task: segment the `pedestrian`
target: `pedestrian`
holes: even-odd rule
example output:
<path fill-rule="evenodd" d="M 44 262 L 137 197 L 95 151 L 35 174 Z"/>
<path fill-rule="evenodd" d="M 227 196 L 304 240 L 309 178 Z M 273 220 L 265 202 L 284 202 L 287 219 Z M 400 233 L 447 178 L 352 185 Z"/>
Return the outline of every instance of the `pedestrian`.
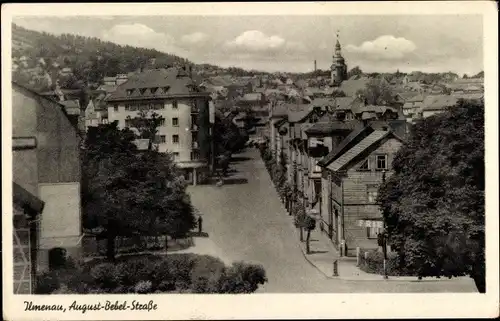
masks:
<path fill-rule="evenodd" d="M 197 224 L 198 222 L 198 229 L 200 235 L 202 232 L 202 226 L 203 220 L 201 216 L 199 216 L 198 219 Z"/>

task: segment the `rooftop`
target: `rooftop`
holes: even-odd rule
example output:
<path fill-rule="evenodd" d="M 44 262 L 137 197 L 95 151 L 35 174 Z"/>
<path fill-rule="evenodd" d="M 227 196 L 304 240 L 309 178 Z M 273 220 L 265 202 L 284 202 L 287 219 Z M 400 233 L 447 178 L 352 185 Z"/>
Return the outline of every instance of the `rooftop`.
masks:
<path fill-rule="evenodd" d="M 347 165 L 355 158 L 368 148 L 388 135 L 391 131 L 385 131 L 375 130 L 361 141 L 350 149 L 329 165 L 328 164 L 327 168 L 333 171 L 338 171 L 342 169 Z"/>
<path fill-rule="evenodd" d="M 205 92 L 199 92 L 193 81 L 184 71 L 174 68 L 160 69 L 148 70 L 131 76 L 128 81 L 118 86 L 115 92 L 112 93 L 108 100 L 112 101 L 140 99 L 163 98 L 173 96 L 190 96 L 203 94 L 204 95 L 210 95 Z"/>
<path fill-rule="evenodd" d="M 458 97 L 451 95 L 430 95 L 425 98 L 422 104 L 422 110 L 441 110 L 456 105 L 458 101 Z"/>

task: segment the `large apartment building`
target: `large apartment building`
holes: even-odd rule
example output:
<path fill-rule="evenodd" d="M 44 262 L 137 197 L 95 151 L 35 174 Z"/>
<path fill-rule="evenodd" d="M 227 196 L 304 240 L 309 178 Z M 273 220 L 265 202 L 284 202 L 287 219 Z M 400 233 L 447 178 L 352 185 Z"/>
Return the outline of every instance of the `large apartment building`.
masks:
<path fill-rule="evenodd" d="M 162 116 L 163 120 L 158 129 L 157 135 L 154 142 L 160 152 L 171 152 L 179 168 L 183 169 L 185 178 L 194 185 L 201 182 L 207 177 L 210 160 L 212 156 L 210 145 L 211 126 L 210 115 L 212 111 L 209 93 L 201 91 L 190 77 L 190 72 L 186 69 L 170 68 L 147 70 L 130 76 L 128 80 L 117 87 L 116 91 L 106 98 L 108 109 L 108 122 L 118 121 L 119 128 L 127 127 L 133 129 L 133 123 L 131 119 L 139 115 L 140 111 L 147 111 L 148 115 L 155 113 Z"/>

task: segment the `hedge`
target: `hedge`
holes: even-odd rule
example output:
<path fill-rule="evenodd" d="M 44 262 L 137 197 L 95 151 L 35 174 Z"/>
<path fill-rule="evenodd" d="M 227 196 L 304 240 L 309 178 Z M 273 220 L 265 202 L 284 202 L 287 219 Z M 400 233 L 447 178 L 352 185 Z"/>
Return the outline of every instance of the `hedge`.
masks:
<path fill-rule="evenodd" d="M 104 262 L 100 260 L 77 264 L 76 267 L 67 267 L 44 273 L 37 278 L 36 294 L 62 293 L 75 293 L 79 294 L 92 293 L 142 293 L 247 293 L 255 292 L 259 286 L 267 282 L 266 273 L 262 266 L 239 262 L 227 267 L 220 259 L 206 255 L 186 254 L 174 254 L 166 256 L 149 255 L 130 257 L 122 257 L 114 263 Z"/>
<path fill-rule="evenodd" d="M 364 272 L 383 275 L 384 274 L 383 263 L 384 257 L 382 252 L 372 250 L 367 252 L 368 254 L 365 260 L 365 251 L 360 251 L 359 264 L 359 268 Z M 386 262 L 387 274 L 390 276 L 415 276 L 402 269 L 398 268 L 398 262 L 399 258 L 396 252 L 389 252 L 388 257 Z"/>

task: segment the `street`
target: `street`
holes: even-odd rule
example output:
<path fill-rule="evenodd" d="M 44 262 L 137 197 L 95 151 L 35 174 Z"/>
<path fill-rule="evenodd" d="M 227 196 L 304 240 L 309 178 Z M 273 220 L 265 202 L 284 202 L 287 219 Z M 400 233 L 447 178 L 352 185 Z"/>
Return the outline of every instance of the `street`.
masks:
<path fill-rule="evenodd" d="M 477 292 L 472 279 L 464 278 L 450 280 L 394 281 L 353 281 L 328 279 L 305 259 L 299 247 L 297 234 L 291 224 L 291 220 L 281 203 L 258 152 L 256 149 L 250 149 L 233 157 L 235 161 L 231 165 L 230 175 L 223 186 L 206 185 L 192 186 L 188 188 L 193 204 L 203 217 L 204 232 L 208 233 L 210 239 L 217 247 L 217 253 L 221 253 L 231 260 L 262 264 L 266 271 L 269 281 L 256 292 L 261 293 L 316 293 L 363 292 Z"/>

